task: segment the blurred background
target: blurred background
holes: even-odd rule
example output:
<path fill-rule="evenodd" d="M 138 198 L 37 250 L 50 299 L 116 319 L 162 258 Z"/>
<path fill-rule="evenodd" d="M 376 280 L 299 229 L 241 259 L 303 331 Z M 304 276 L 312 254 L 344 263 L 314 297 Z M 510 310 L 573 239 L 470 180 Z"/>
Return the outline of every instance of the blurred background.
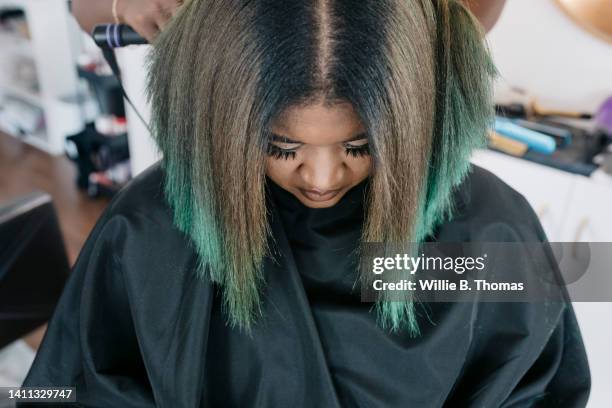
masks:
<path fill-rule="evenodd" d="M 146 127 L 132 107 L 124 100 L 119 82 L 89 34 L 82 32 L 71 14 L 67 0 L 0 0 L 0 386 L 20 386 L 29 368 L 70 269 L 92 227 L 111 198 L 123 185 L 159 158 Z M 473 162 L 492 171 L 526 197 L 538 215 L 550 242 L 612 242 L 612 0 L 509 0 L 499 20 L 486 37 L 501 75 L 496 84 L 497 119 L 489 137 L 489 148 L 476 151 Z M 608 407 L 612 401 L 612 302 L 574 302 L 575 307 L 593 374 L 590 407 Z M 140 45 L 116 49 L 123 86 L 145 123 L 149 118 L 143 90 L 146 73 L 144 61 L 148 46 Z"/>

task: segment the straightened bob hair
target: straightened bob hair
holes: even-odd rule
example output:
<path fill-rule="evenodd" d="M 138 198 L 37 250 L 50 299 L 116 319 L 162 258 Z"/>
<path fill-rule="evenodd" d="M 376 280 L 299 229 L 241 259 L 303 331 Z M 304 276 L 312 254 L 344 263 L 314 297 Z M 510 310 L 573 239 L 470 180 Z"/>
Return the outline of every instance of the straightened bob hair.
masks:
<path fill-rule="evenodd" d="M 305 105 L 324 96 L 328 104 L 346 100 L 354 106 L 368 133 L 373 164 L 361 242 L 407 243 L 420 242 L 453 214 L 452 190 L 467 176 L 472 149 L 483 146 L 492 116 L 491 82 L 496 73 L 484 41 L 484 34 L 477 20 L 460 2 L 451 0 L 187 0 L 156 40 L 149 61 L 148 95 L 152 106 L 153 133 L 163 158 L 166 198 L 173 211 L 174 224 L 190 237 L 199 256 L 199 276 L 213 280 L 223 291 L 223 309 L 229 325 L 249 330 L 261 314 L 263 259 L 271 254 L 270 231 L 265 202 L 265 162 L 270 123 L 290 105 Z M 406 329 L 412 335 L 419 334 L 413 299 L 407 295 L 405 301 L 380 299 L 375 305 L 380 326 L 391 330 Z"/>

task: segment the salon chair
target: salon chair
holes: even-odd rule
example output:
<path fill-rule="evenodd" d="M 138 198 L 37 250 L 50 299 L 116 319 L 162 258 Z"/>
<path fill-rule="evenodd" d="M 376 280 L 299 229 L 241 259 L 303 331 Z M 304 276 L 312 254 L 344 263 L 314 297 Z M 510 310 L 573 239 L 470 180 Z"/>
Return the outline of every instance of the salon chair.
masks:
<path fill-rule="evenodd" d="M 23 336 L 48 321 L 59 298 L 69 273 L 69 265 L 55 210 L 50 196 L 45 193 L 36 192 L 7 203 L 0 204 L 0 348 Z"/>

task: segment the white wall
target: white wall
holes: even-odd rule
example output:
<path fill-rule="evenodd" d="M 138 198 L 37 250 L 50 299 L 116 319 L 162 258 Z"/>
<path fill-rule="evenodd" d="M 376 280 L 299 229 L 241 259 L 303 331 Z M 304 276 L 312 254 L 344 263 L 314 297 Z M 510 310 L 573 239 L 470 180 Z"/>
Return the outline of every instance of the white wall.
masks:
<path fill-rule="evenodd" d="M 592 35 L 576 24 L 559 7 L 554 0 L 508 0 L 498 23 L 488 35 L 489 42 L 497 65 L 504 79 L 500 82 L 527 89 L 538 97 L 538 101 L 549 108 L 570 109 L 593 112 L 608 96 L 612 96 L 612 45 Z M 498 91 L 498 96 L 502 97 L 503 93 Z"/>
<path fill-rule="evenodd" d="M 116 51 L 125 90 L 133 104 L 147 124 L 150 122 L 150 108 L 145 97 L 145 88 L 147 71 L 145 64 L 146 55 L 149 50 L 150 46 L 130 46 Z M 161 155 L 146 126 L 140 119 L 130 104 L 126 100 L 125 105 L 128 124 L 128 138 L 132 176 L 135 176 L 160 159 Z"/>

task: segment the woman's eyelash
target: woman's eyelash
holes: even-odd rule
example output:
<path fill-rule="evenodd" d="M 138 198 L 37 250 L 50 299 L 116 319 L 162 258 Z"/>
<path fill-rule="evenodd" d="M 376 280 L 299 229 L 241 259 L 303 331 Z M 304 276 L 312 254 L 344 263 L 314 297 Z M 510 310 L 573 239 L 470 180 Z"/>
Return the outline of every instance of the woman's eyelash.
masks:
<path fill-rule="evenodd" d="M 284 149 L 272 143 L 268 143 L 267 153 L 268 155 L 277 159 L 295 159 L 296 155 L 296 149 Z M 358 157 L 362 157 L 370 154 L 369 145 L 367 142 L 366 144 L 358 146 L 345 145 L 345 152 L 347 156 Z"/>
<path fill-rule="evenodd" d="M 369 145 L 370 144 L 366 143 L 365 144 L 358 146 L 345 145 L 346 152 L 347 156 L 350 155 L 353 157 L 362 157 L 370 154 Z"/>
<path fill-rule="evenodd" d="M 283 149 L 279 147 L 272 143 L 268 143 L 267 154 L 276 159 L 284 159 L 286 160 L 290 158 L 294 159 L 296 155 L 296 151 L 293 149 Z"/>

